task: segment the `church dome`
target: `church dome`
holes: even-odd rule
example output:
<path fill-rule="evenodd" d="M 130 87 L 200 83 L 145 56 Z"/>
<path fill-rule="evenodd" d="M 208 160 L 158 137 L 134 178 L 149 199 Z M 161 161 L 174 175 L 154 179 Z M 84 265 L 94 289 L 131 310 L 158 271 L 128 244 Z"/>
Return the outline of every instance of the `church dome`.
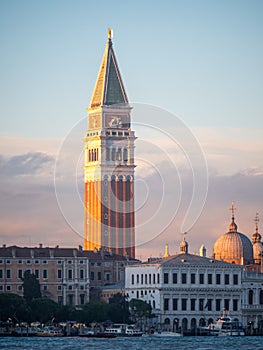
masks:
<path fill-rule="evenodd" d="M 234 220 L 234 216 L 232 216 L 232 221 L 229 227 L 229 231 L 218 238 L 214 245 L 213 251 L 214 253 L 214 259 L 218 260 L 222 260 L 230 263 L 234 263 L 242 265 L 245 264 L 249 264 L 253 262 L 253 248 L 251 242 L 247 236 L 237 231 L 237 226 Z"/>

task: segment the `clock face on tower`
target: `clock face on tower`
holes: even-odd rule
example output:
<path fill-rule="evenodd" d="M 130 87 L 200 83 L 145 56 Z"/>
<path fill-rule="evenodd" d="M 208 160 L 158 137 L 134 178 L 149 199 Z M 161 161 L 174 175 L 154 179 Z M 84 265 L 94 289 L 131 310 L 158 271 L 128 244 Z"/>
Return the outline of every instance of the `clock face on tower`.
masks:
<path fill-rule="evenodd" d="M 113 128 L 117 128 L 122 127 L 122 119 L 119 117 L 112 117 L 109 122 L 108 125 L 109 123 L 109 127 Z"/>

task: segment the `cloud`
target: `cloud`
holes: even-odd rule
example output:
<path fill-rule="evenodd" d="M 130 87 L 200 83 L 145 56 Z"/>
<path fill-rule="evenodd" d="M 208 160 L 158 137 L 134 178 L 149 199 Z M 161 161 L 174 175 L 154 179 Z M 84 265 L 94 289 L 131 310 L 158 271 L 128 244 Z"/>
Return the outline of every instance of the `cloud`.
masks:
<path fill-rule="evenodd" d="M 0 171 L 3 176 L 10 177 L 22 176 L 29 175 L 31 176 L 42 172 L 44 169 L 53 165 L 54 159 L 53 157 L 44 153 L 38 152 L 32 152 L 24 154 L 8 157 L 0 156 Z"/>

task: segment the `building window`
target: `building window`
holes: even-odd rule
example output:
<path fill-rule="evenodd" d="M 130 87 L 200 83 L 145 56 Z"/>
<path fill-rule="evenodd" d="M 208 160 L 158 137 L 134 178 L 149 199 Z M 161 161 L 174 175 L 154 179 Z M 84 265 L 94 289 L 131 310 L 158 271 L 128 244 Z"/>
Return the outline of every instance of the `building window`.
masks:
<path fill-rule="evenodd" d="M 204 275 L 205 274 L 201 273 L 199 275 L 199 284 L 204 284 Z"/>
<path fill-rule="evenodd" d="M 69 294 L 68 297 L 68 303 L 69 305 L 73 305 L 73 294 Z"/>
<path fill-rule="evenodd" d="M 57 290 L 60 291 L 62 290 L 62 286 L 60 284 L 58 287 L 57 285 Z"/>
<path fill-rule="evenodd" d="M 98 275 L 98 279 L 100 282 L 101 278 L 101 272 L 99 270 Z"/>
<path fill-rule="evenodd" d="M 0 260 L 0 264 L 3 264 L 3 260 L 1 258 Z"/>
<path fill-rule="evenodd" d="M 164 273 L 164 284 L 168 284 L 169 282 L 169 274 L 168 273 Z"/>
<path fill-rule="evenodd" d="M 63 261 L 59 260 L 58 259 L 57 264 L 61 264 L 60 265 L 63 263 L 61 262 Z"/>
<path fill-rule="evenodd" d="M 69 285 L 68 288 L 69 290 L 73 290 L 73 286 L 71 285 Z"/>
<path fill-rule="evenodd" d="M 259 304 L 262 305 L 263 303 L 263 291 L 262 289 L 259 293 Z"/>
<path fill-rule="evenodd" d="M 164 298 L 164 311 L 168 311 L 169 309 L 169 299 L 168 298 Z"/>
<path fill-rule="evenodd" d="M 72 269 L 69 269 L 68 272 L 68 279 L 72 279 L 73 277 L 73 273 Z"/>
<path fill-rule="evenodd" d="M 138 273 L 136 277 L 137 281 L 137 284 L 139 284 L 139 275 Z"/>
<path fill-rule="evenodd" d="M 42 273 L 43 273 L 43 279 L 47 279 L 48 277 L 48 270 L 44 269 Z"/>
<path fill-rule="evenodd" d="M 80 303 L 82 306 L 85 302 L 85 294 L 80 294 Z"/>
<path fill-rule="evenodd" d="M 233 283 L 234 285 L 238 285 L 238 274 L 234 274 L 233 277 Z"/>
<path fill-rule="evenodd" d="M 85 261 L 81 260 L 80 259 L 79 264 L 84 264 L 84 262 Z"/>
<path fill-rule="evenodd" d="M 136 294 L 136 298 L 139 299 L 139 291 L 137 291 Z"/>
<path fill-rule="evenodd" d="M 67 262 L 68 264 L 72 264 L 72 260 L 68 260 Z"/>
<path fill-rule="evenodd" d="M 207 302 L 206 306 L 208 311 L 212 311 L 212 299 L 208 299 Z"/>
<path fill-rule="evenodd" d="M 191 273 L 191 284 L 195 284 L 195 273 Z"/>
<path fill-rule="evenodd" d="M 18 264 L 22 264 L 23 262 L 20 258 L 18 261 Z"/>
<path fill-rule="evenodd" d="M 229 309 L 230 300 L 228 299 L 224 299 L 224 307 L 226 310 L 230 310 Z"/>
<path fill-rule="evenodd" d="M 11 291 L 11 286 L 9 285 L 7 285 L 6 288 L 7 291 Z"/>
<path fill-rule="evenodd" d="M 188 299 L 184 298 L 182 300 L 182 311 L 186 311 L 187 309 L 187 300 Z"/>
<path fill-rule="evenodd" d="M 249 290 L 248 299 L 249 306 L 250 305 L 254 304 L 253 303 L 253 290 Z"/>
<path fill-rule="evenodd" d="M 151 274 L 149 274 L 149 284 L 153 283 L 151 281 Z"/>
<path fill-rule="evenodd" d="M 156 277 L 154 273 L 153 275 L 153 284 L 157 283 L 156 282 Z"/>
<path fill-rule="evenodd" d="M 131 284 L 134 285 L 134 274 L 132 274 L 131 277 Z"/>
<path fill-rule="evenodd" d="M 39 264 L 39 260 L 35 260 L 34 262 L 35 264 Z"/>
<path fill-rule="evenodd" d="M 57 272 L 57 278 L 60 279 L 62 278 L 62 269 L 58 269 Z"/>
<path fill-rule="evenodd" d="M 44 285 L 43 288 L 44 291 L 47 291 L 48 290 L 48 286 L 46 285 Z"/>
<path fill-rule="evenodd" d="M 18 269 L 18 278 L 22 279 L 23 277 L 23 270 L 22 269 Z"/>
<path fill-rule="evenodd" d="M 6 278 L 9 279 L 11 278 L 11 271 L 12 270 L 8 269 L 6 271 Z"/>
<path fill-rule="evenodd" d="M 225 285 L 229 285 L 229 274 L 225 274 Z"/>
<path fill-rule="evenodd" d="M 211 286 L 212 282 L 212 274 L 209 273 L 208 276 L 208 284 L 210 284 Z"/>
<path fill-rule="evenodd" d="M 177 284 L 177 273 L 173 273 L 173 284 Z"/>
<path fill-rule="evenodd" d="M 93 282 L 94 280 L 94 271 L 91 271 L 90 278 Z"/>
<path fill-rule="evenodd" d="M 0 279 L 4 278 L 3 277 L 3 271 L 4 270 L 0 269 Z"/>
<path fill-rule="evenodd" d="M 216 311 L 222 311 L 221 308 L 221 299 L 216 299 Z"/>
<path fill-rule="evenodd" d="M 181 276 L 182 284 L 186 284 L 187 282 L 187 274 L 186 273 L 182 273 Z"/>
<path fill-rule="evenodd" d="M 63 304 L 63 300 L 62 296 L 58 296 L 57 301 L 58 299 L 58 304 L 61 305 Z"/>
<path fill-rule="evenodd" d="M 238 299 L 233 299 L 233 311 L 238 311 Z"/>
<path fill-rule="evenodd" d="M 141 284 L 143 284 L 143 274 L 141 274 Z"/>
<path fill-rule="evenodd" d="M 204 309 L 204 299 L 199 299 L 199 311 L 203 311 Z"/>
<path fill-rule="evenodd" d="M 22 285 L 20 285 L 17 287 L 18 291 L 22 291 L 23 289 Z"/>
<path fill-rule="evenodd" d="M 191 311 L 195 311 L 195 309 L 196 299 L 191 299 Z"/>
<path fill-rule="evenodd" d="M 147 274 L 145 274 L 145 284 L 147 284 Z"/>
<path fill-rule="evenodd" d="M 26 260 L 26 264 L 31 264 L 31 260 Z"/>
<path fill-rule="evenodd" d="M 39 279 L 39 271 L 37 268 L 34 272 L 35 277 L 38 279 Z"/>
<path fill-rule="evenodd" d="M 221 284 L 221 275 L 220 274 L 216 274 L 216 284 L 219 285 Z"/>
<path fill-rule="evenodd" d="M 173 300 L 173 310 L 178 310 L 178 300 L 179 299 L 175 298 Z"/>
<path fill-rule="evenodd" d="M 48 263 L 47 260 L 43 260 L 43 264 L 47 264 Z"/>
<path fill-rule="evenodd" d="M 11 264 L 11 260 L 7 259 L 9 260 L 6 260 L 6 264 Z"/>
<path fill-rule="evenodd" d="M 80 269 L 79 274 L 80 272 L 80 279 L 82 279 L 83 281 L 84 277 L 84 269 Z"/>

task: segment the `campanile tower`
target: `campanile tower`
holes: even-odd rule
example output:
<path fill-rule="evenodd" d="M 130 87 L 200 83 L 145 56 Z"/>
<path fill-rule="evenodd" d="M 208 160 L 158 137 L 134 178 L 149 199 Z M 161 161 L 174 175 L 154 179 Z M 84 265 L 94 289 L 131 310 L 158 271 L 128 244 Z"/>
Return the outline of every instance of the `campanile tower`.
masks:
<path fill-rule="evenodd" d="M 118 254 L 127 255 L 131 258 L 135 258 L 134 200 L 134 147 L 135 135 L 131 128 L 130 114 L 131 110 L 122 80 L 112 45 L 112 30 L 109 29 L 107 42 L 88 111 L 88 130 L 84 136 L 85 150 L 85 163 L 84 167 L 85 181 L 84 203 L 85 207 L 84 224 L 84 250 L 103 249 Z"/>

